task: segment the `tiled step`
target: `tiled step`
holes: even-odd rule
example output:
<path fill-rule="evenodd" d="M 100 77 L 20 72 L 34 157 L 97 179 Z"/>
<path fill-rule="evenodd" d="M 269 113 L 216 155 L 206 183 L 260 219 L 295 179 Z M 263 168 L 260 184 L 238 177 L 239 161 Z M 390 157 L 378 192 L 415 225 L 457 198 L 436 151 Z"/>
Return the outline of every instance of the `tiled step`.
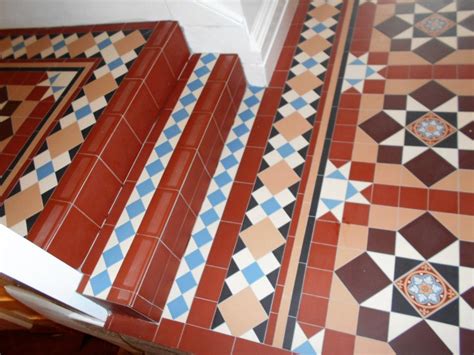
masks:
<path fill-rule="evenodd" d="M 190 55 L 181 29 L 176 22 L 162 22 L 154 25 L 154 29 L 134 63 L 101 114 L 97 122 L 92 128 L 56 188 L 29 233 L 28 238 L 33 242 L 73 267 L 80 268 L 83 264 L 117 197 L 125 186 L 133 164 L 142 147 L 146 144 L 148 134 L 154 127 L 159 126 L 162 120 L 156 118 L 165 110 L 165 104 L 183 69 Z M 107 92 L 108 81 L 98 79 L 88 91 Z M 102 72 L 98 70 L 95 74 L 99 79 Z M 82 119 L 76 111 L 77 120 Z M 73 131 L 68 136 L 74 137 Z"/>
<path fill-rule="evenodd" d="M 245 89 L 245 80 L 240 62 L 235 55 L 201 54 L 191 58 L 159 119 L 159 123 L 151 133 L 130 174 L 122 192 L 118 198 L 110 215 L 82 270 L 86 275 L 79 291 L 86 295 L 107 301 L 110 305 L 127 312 L 134 311 L 147 318 L 157 321 L 161 319 L 165 303 L 210 183 Z"/>

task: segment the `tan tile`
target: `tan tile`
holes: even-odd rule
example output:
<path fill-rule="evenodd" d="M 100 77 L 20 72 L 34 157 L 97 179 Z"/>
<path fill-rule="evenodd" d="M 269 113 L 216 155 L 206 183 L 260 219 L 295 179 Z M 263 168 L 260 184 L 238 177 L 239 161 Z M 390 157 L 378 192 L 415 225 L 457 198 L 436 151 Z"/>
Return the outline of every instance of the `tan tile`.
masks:
<path fill-rule="evenodd" d="M 6 88 L 7 88 L 8 98 L 11 100 L 18 101 L 22 101 L 26 99 L 33 89 L 35 87 L 32 85 L 7 85 Z"/>
<path fill-rule="evenodd" d="M 84 87 L 84 91 L 86 95 L 89 102 L 91 102 L 102 96 L 104 96 L 117 88 L 117 84 L 111 73 L 107 73 L 107 74 L 91 82 Z"/>
<path fill-rule="evenodd" d="M 8 198 L 5 202 L 5 211 L 7 227 L 10 227 L 15 225 L 21 221 L 26 219 L 41 211 L 43 207 L 43 204 L 38 184 L 35 184 L 30 187 Z"/>
<path fill-rule="evenodd" d="M 462 215 L 458 215 L 459 223 L 459 236 L 458 234 L 459 239 L 466 241 L 473 242 L 474 242 L 474 216 Z"/>
<path fill-rule="evenodd" d="M 459 176 L 458 171 L 454 171 L 454 172 L 450 174 L 436 183 L 429 188 L 434 189 L 453 191 L 459 191 Z"/>
<path fill-rule="evenodd" d="M 31 58 L 40 53 L 46 49 L 52 46 L 49 36 L 43 36 L 43 37 L 35 41 L 31 44 L 26 47 L 27 57 Z"/>
<path fill-rule="evenodd" d="M 404 208 L 399 208 L 398 211 L 398 226 L 397 230 L 402 228 L 406 225 L 414 220 L 419 217 L 427 211 L 414 209 Z"/>
<path fill-rule="evenodd" d="M 122 56 L 127 53 L 142 45 L 146 42 L 145 40 L 139 31 L 134 31 L 125 37 L 121 39 L 114 43 L 114 45 L 119 55 Z"/>
<path fill-rule="evenodd" d="M 390 345 L 386 342 L 368 338 L 359 336 L 356 336 L 355 344 L 354 349 L 354 355 L 394 355 L 395 353 Z"/>
<path fill-rule="evenodd" d="M 278 121 L 274 125 L 277 130 L 284 136 L 286 140 L 290 141 L 295 138 L 301 135 L 311 129 L 312 127 L 304 117 L 300 113 L 296 112 Z"/>
<path fill-rule="evenodd" d="M 363 94 L 361 98 L 360 105 L 360 109 L 363 110 L 373 110 L 378 112 L 382 110 L 383 109 L 384 99 L 384 95 L 382 94 Z"/>
<path fill-rule="evenodd" d="M 370 51 L 373 52 L 390 52 L 391 43 L 391 39 L 381 32 L 374 28 L 372 31 L 371 39 L 370 44 Z"/>
<path fill-rule="evenodd" d="M 301 96 L 321 86 L 323 82 L 315 75 L 309 71 L 306 71 L 301 74 L 292 78 L 287 82 L 289 86 Z"/>
<path fill-rule="evenodd" d="M 258 174 L 259 177 L 272 194 L 276 194 L 287 188 L 291 186 L 300 180 L 299 176 L 295 173 L 293 169 L 283 160 L 278 163 L 266 169 Z"/>
<path fill-rule="evenodd" d="M 369 227 L 373 228 L 393 230 L 397 230 L 398 218 L 398 208 L 394 207 L 377 205 L 371 205 L 369 215 Z"/>
<path fill-rule="evenodd" d="M 74 123 L 51 135 L 47 138 L 47 142 L 50 153 L 52 158 L 54 158 L 76 146 L 77 146 L 83 142 L 83 137 L 80 129 L 77 123 Z"/>
<path fill-rule="evenodd" d="M 339 13 L 339 12 L 340 11 L 333 6 L 328 4 L 324 4 L 320 6 L 319 6 L 315 9 L 309 12 L 309 16 L 310 15 L 317 20 L 321 22 Z"/>
<path fill-rule="evenodd" d="M 334 273 L 332 279 L 330 295 L 329 299 L 332 301 L 336 301 L 348 303 L 352 303 L 357 302 L 350 292 L 339 278 L 336 273 Z"/>
<path fill-rule="evenodd" d="M 449 55 L 437 62 L 438 65 L 457 64 L 473 64 L 474 62 L 474 50 L 466 50 L 460 49 L 456 51 L 455 51 Z"/>
<path fill-rule="evenodd" d="M 346 248 L 351 248 L 363 250 L 365 251 L 367 247 L 368 233 L 368 227 L 359 225 L 342 223 L 340 227 L 339 237 L 338 242 L 338 246 Z"/>
<path fill-rule="evenodd" d="M 407 169 L 403 166 L 401 166 L 401 186 L 403 186 L 421 188 L 425 189 L 427 187 L 422 182 Z"/>
<path fill-rule="evenodd" d="M 86 34 L 75 41 L 67 45 L 71 58 L 73 58 L 79 55 L 84 52 L 88 49 L 96 45 L 93 35 L 90 33 Z"/>
<path fill-rule="evenodd" d="M 5 39 L 0 39 L 0 52 L 2 52 L 6 50 L 11 48 L 12 47 L 11 40 L 8 38 L 3 38 Z"/>
<path fill-rule="evenodd" d="M 375 167 L 374 182 L 380 184 L 392 185 L 396 186 L 400 186 L 401 178 L 401 172 L 404 167 L 397 165 L 393 164 L 377 163 Z"/>
<path fill-rule="evenodd" d="M 367 162 L 373 163 L 377 161 L 378 148 L 378 144 L 373 144 L 355 143 L 353 147 L 352 157 L 352 161 Z"/>
<path fill-rule="evenodd" d="M 390 52 L 388 58 L 388 64 L 391 65 L 431 65 L 431 63 L 421 57 L 413 52 L 407 51 L 399 51 L 395 52 Z"/>
<path fill-rule="evenodd" d="M 313 56 L 323 51 L 331 46 L 331 45 L 327 40 L 322 37 L 318 35 L 317 35 L 313 37 L 312 37 L 301 44 L 299 46 L 304 52 L 311 56 Z"/>
<path fill-rule="evenodd" d="M 372 109 L 363 109 L 365 110 L 360 110 L 358 116 L 358 124 L 360 124 L 364 122 L 373 116 L 380 112 L 380 109 L 376 110 Z"/>
<path fill-rule="evenodd" d="M 338 269 L 357 257 L 363 253 L 363 250 L 355 249 L 348 248 L 338 247 L 336 251 L 335 269 Z"/>
<path fill-rule="evenodd" d="M 455 94 L 461 96 L 470 96 L 474 95 L 474 84 L 472 80 L 470 79 L 466 80 L 458 79 L 444 79 L 442 80 L 437 80 L 438 82 L 439 83 Z"/>
<path fill-rule="evenodd" d="M 13 131 L 17 131 L 26 119 L 27 119 L 38 103 L 34 101 L 23 101 L 18 107 L 12 115 L 12 121 Z"/>
<path fill-rule="evenodd" d="M 407 95 L 417 89 L 429 81 L 425 79 L 390 79 L 386 80 L 385 87 L 385 94 L 400 95 Z"/>
<path fill-rule="evenodd" d="M 265 218 L 265 219 L 240 233 L 240 236 L 245 244 L 249 249 L 256 260 L 279 247 L 285 243 L 285 240 L 279 231 L 273 224 L 269 218 Z"/>
<path fill-rule="evenodd" d="M 458 170 L 460 189 L 461 192 L 465 192 L 474 193 L 474 170 L 469 170 L 462 169 Z"/>
<path fill-rule="evenodd" d="M 457 216 L 459 215 L 451 213 L 437 212 L 431 211 L 430 213 L 445 227 L 453 234 L 456 236 L 459 235 L 459 221 Z"/>
<path fill-rule="evenodd" d="M 374 26 L 381 23 L 385 21 L 391 17 L 395 14 L 395 4 L 379 4 L 376 6 L 376 10 L 374 20 Z"/>
<path fill-rule="evenodd" d="M 249 286 L 243 290 L 220 303 L 218 307 L 233 336 L 240 336 L 264 321 L 268 318 L 265 311 Z"/>
<path fill-rule="evenodd" d="M 358 126 L 357 126 L 355 135 L 354 142 L 360 143 L 373 144 L 375 143 L 373 139 Z"/>
<path fill-rule="evenodd" d="M 326 321 L 326 328 L 342 332 L 351 334 L 355 334 L 357 330 L 358 319 L 359 313 L 359 306 L 357 302 L 341 302 L 330 299 L 328 306 Z"/>

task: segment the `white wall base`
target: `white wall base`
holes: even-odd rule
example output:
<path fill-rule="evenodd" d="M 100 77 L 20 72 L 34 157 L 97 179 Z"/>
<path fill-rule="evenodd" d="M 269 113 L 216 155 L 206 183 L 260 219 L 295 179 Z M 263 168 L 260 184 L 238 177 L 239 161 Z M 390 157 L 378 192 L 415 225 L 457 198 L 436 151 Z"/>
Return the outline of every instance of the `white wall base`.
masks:
<path fill-rule="evenodd" d="M 183 28 L 189 45 L 192 52 L 236 53 L 240 56 L 249 83 L 258 86 L 267 86 L 269 82 L 280 51 L 297 5 L 298 0 L 41 0 L 1 0 L 0 5 L 0 28 L 72 26 L 76 25 L 144 21 L 177 20 Z"/>

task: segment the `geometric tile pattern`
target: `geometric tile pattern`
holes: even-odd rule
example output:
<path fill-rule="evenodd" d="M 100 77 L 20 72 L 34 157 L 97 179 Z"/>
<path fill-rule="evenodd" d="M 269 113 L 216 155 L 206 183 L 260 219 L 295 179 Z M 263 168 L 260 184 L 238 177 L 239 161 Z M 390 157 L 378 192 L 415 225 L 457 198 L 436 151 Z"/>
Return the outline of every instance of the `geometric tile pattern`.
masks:
<path fill-rule="evenodd" d="M 201 55 L 197 64 L 167 122 L 152 151 L 121 215 L 94 270 L 86 287 L 85 293 L 98 298 L 106 299 L 111 289 L 113 283 L 128 252 L 153 196 L 159 184 L 176 146 L 206 83 L 217 60 L 217 55 L 209 53 Z"/>
<path fill-rule="evenodd" d="M 352 88 L 362 93 L 364 89 L 364 80 L 383 80 L 383 78 L 378 72 L 383 69 L 386 65 L 368 64 L 368 53 L 363 54 L 357 58 L 353 53 L 349 53 L 348 59 L 348 63 L 346 67 L 346 72 L 342 88 L 343 92 L 351 88 Z"/>
<path fill-rule="evenodd" d="M 318 13 L 317 7 L 324 4 L 316 1 L 309 5 L 309 12 L 304 24 L 288 78 L 264 154 L 238 239 L 220 298 L 212 326 L 213 330 L 258 342 L 263 342 L 278 275 L 280 269 L 282 255 L 292 216 L 297 193 L 304 165 L 324 79 L 326 73 L 338 18 L 342 2 L 334 1 L 325 5 L 325 12 Z M 264 314 L 264 317 L 254 317 L 242 327 L 236 327 L 236 321 L 243 312 L 247 313 Z M 244 295 L 248 298 L 246 303 L 238 302 Z"/>
<path fill-rule="evenodd" d="M 36 210 L 23 214 L 22 218 L 13 225 L 6 222 L 4 207 L 0 208 L 0 223 L 5 224 L 19 234 L 25 237 L 41 211 L 84 140 L 100 116 L 101 112 L 108 102 L 135 59 L 151 30 L 120 30 L 112 32 L 97 32 L 62 34 L 49 34 L 42 36 L 26 36 L 6 37 L 1 39 L 2 45 L 0 55 L 0 59 L 21 59 L 25 58 L 32 59 L 50 58 L 55 59 L 67 59 L 80 57 L 102 59 L 100 63 L 89 80 L 88 84 L 100 79 L 106 78 L 108 85 L 104 85 L 98 94 L 91 98 L 83 91 L 73 100 L 65 115 L 56 123 L 49 136 L 62 134 L 66 129 L 68 133 L 72 132 L 76 139 L 69 141 L 69 145 L 58 151 L 52 150 L 48 141 L 37 152 L 5 202 L 5 207 L 8 200 L 15 200 L 22 199 L 21 195 L 33 191 L 36 198 L 41 201 Z"/>
<path fill-rule="evenodd" d="M 191 238 L 180 264 L 176 277 L 169 295 L 164 314 L 165 318 L 186 322 L 187 318 L 211 248 L 229 196 L 247 141 L 251 132 L 263 93 L 263 88 L 249 86 L 246 91 L 225 145 L 202 207 L 194 226 Z"/>

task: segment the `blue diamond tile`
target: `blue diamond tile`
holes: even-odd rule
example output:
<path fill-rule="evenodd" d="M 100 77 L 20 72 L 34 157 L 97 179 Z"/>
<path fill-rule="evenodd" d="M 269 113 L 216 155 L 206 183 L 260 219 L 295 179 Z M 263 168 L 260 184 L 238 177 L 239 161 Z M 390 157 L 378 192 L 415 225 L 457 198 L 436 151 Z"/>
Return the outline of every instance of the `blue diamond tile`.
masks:
<path fill-rule="evenodd" d="M 303 62 L 302 64 L 307 68 L 308 68 L 308 69 L 313 67 L 318 64 L 313 58 L 309 58 L 309 59 Z"/>
<path fill-rule="evenodd" d="M 76 117 L 79 119 L 80 119 L 92 113 L 91 109 L 89 105 L 87 105 L 81 108 L 76 111 L 75 112 Z"/>
<path fill-rule="evenodd" d="M 19 43 L 14 46 L 13 47 L 13 51 L 17 51 L 25 47 L 25 46 L 24 42 L 21 42 Z"/>
<path fill-rule="evenodd" d="M 244 147 L 244 146 L 240 140 L 241 139 L 235 139 L 233 140 L 227 144 L 227 147 L 233 152 L 235 152 L 240 149 Z"/>
<path fill-rule="evenodd" d="M 232 179 L 228 173 L 224 171 L 220 174 L 214 177 L 214 180 L 219 187 L 222 187 L 226 185 L 232 181 Z"/>
<path fill-rule="evenodd" d="M 212 237 L 207 229 L 202 229 L 202 230 L 194 234 L 193 235 L 192 237 L 197 246 L 200 247 L 208 243 L 212 240 Z"/>
<path fill-rule="evenodd" d="M 188 266 L 191 270 L 201 265 L 205 262 L 205 260 L 199 250 L 196 250 L 191 253 L 185 256 L 185 259 Z"/>
<path fill-rule="evenodd" d="M 208 194 L 208 199 L 211 203 L 214 207 L 215 206 L 224 201 L 225 201 L 226 197 L 225 196 L 221 191 L 222 190 L 217 190 L 215 191 L 209 195 Z"/>
<path fill-rule="evenodd" d="M 281 207 L 275 198 L 272 197 L 261 205 L 267 215 L 270 215 L 281 208 Z"/>
<path fill-rule="evenodd" d="M 182 105 L 186 106 L 196 101 L 196 97 L 191 93 L 189 93 L 189 94 L 181 98 L 180 101 Z"/>
<path fill-rule="evenodd" d="M 110 249 L 106 250 L 103 254 L 103 256 L 106 266 L 109 267 L 122 260 L 123 260 L 124 257 L 122 253 L 121 249 L 119 245 L 116 245 Z"/>
<path fill-rule="evenodd" d="M 94 295 L 96 295 L 100 293 L 111 286 L 112 284 L 108 274 L 107 271 L 103 271 L 90 279 L 90 282 Z"/>
<path fill-rule="evenodd" d="M 160 172 L 164 170 L 164 167 L 161 161 L 161 160 L 158 159 L 153 162 L 147 164 L 145 168 L 150 176 L 153 176 Z"/>
<path fill-rule="evenodd" d="M 108 38 L 107 38 L 98 44 L 98 48 L 101 50 L 112 44 L 111 40 Z"/>
<path fill-rule="evenodd" d="M 299 109 L 305 106 L 306 104 L 305 100 L 300 97 L 291 102 L 291 104 L 295 109 Z"/>
<path fill-rule="evenodd" d="M 254 117 L 254 113 L 249 109 L 247 109 L 239 114 L 239 117 L 245 122 Z"/>
<path fill-rule="evenodd" d="M 127 222 L 123 224 L 115 229 L 115 232 L 119 241 L 122 242 L 135 234 L 135 231 L 130 221 L 127 221 Z"/>
<path fill-rule="evenodd" d="M 131 219 L 139 215 L 145 211 L 145 208 L 141 200 L 138 200 L 130 204 L 126 207 L 126 210 L 128 214 Z"/>
<path fill-rule="evenodd" d="M 185 274 L 176 279 L 177 284 L 181 292 L 184 293 L 189 290 L 196 286 L 197 284 L 191 272 L 189 272 Z"/>
<path fill-rule="evenodd" d="M 175 124 L 171 126 L 164 130 L 164 135 L 165 133 L 166 138 L 170 139 L 180 134 L 181 132 L 181 130 L 178 125 Z"/>
<path fill-rule="evenodd" d="M 317 33 L 319 33 L 323 31 L 327 28 L 324 24 L 321 23 L 313 27 L 313 30 Z"/>
<path fill-rule="evenodd" d="M 207 67 L 203 66 L 204 67 L 201 67 L 195 70 L 194 72 L 196 76 L 201 77 L 209 73 L 210 71 Z"/>
<path fill-rule="evenodd" d="M 118 67 L 124 64 L 121 58 L 118 58 L 114 60 L 108 64 L 109 69 L 112 70 L 113 70 Z"/>
<path fill-rule="evenodd" d="M 173 149 L 171 145 L 168 141 L 165 142 L 157 146 L 155 149 L 156 154 L 160 157 L 162 157 L 166 155 L 172 151 Z"/>
<path fill-rule="evenodd" d="M 211 62 L 216 59 L 216 56 L 214 54 L 210 53 L 209 53 L 205 55 L 200 58 L 200 59 L 203 63 L 207 64 Z"/>
<path fill-rule="evenodd" d="M 265 275 L 260 268 L 256 262 L 255 262 L 243 269 L 242 272 L 248 283 L 251 284 L 263 277 Z"/>
<path fill-rule="evenodd" d="M 219 217 L 214 210 L 215 209 L 209 209 L 209 210 L 205 212 L 200 214 L 200 217 L 201 219 L 204 223 L 207 226 L 211 224 L 219 219 Z"/>
<path fill-rule="evenodd" d="M 49 162 L 36 169 L 36 173 L 39 180 L 41 180 L 50 175 L 54 173 L 54 167 L 52 163 L 53 162 Z"/>
<path fill-rule="evenodd" d="M 203 86 L 203 84 L 200 79 L 197 79 L 187 84 L 187 86 L 191 91 L 195 91 Z"/>
<path fill-rule="evenodd" d="M 285 158 L 294 153 L 295 151 L 293 147 L 288 143 L 285 144 L 277 149 L 277 150 L 282 157 Z"/>
<path fill-rule="evenodd" d="M 249 131 L 248 127 L 244 124 L 240 124 L 240 125 L 232 129 L 237 136 L 241 136 Z"/>
<path fill-rule="evenodd" d="M 179 122 L 188 117 L 189 115 L 186 109 L 183 108 L 179 110 L 172 114 L 172 118 L 173 118 L 175 122 Z"/>
<path fill-rule="evenodd" d="M 230 155 L 221 160 L 222 165 L 226 168 L 224 169 L 229 169 L 234 166 L 238 164 L 238 162 L 234 155 Z"/>
<path fill-rule="evenodd" d="M 251 96 L 247 98 L 244 101 L 244 102 L 247 106 L 251 107 L 259 103 L 259 101 L 255 96 Z"/>
<path fill-rule="evenodd" d="M 179 295 L 179 297 L 172 301 L 168 303 L 168 307 L 170 311 L 170 313 L 173 319 L 177 318 L 189 310 L 189 309 L 183 297 Z"/>
<path fill-rule="evenodd" d="M 64 47 L 65 45 L 65 41 L 61 41 L 53 45 L 53 49 L 56 51 Z"/>
<path fill-rule="evenodd" d="M 136 188 L 139 195 L 142 197 L 155 190 L 155 188 L 151 180 L 152 179 L 148 179 L 144 181 L 138 184 L 137 184 Z"/>

